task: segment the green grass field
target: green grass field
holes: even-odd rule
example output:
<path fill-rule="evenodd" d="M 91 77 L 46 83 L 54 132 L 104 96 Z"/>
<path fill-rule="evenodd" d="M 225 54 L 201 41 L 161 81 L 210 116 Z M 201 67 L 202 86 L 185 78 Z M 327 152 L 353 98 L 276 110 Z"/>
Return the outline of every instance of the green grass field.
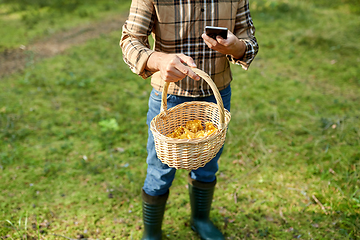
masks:
<path fill-rule="evenodd" d="M 320 1 L 253 0 L 250 5 L 260 47 L 259 53 L 248 72 L 233 65 L 232 102 L 232 115 L 224 151 L 220 161 L 220 168 L 211 217 L 228 239 L 360 239 L 360 43 L 360 15 L 356 1 Z M 123 61 L 118 43 L 122 32 L 119 25 L 119 30 L 71 48 L 63 54 L 34 63 L 30 61 L 26 70 L 0 78 L 0 239 L 140 239 L 142 232 L 141 198 L 140 193 L 146 171 L 146 145 L 147 127 L 145 123 L 148 97 L 151 88 L 149 82 L 133 74 Z M 73 10 L 78 14 L 61 14 L 46 7 L 35 11 L 33 7 L 19 9 L 7 1 L 0 1 L 0 24 L 8 29 L 0 44 L 0 49 L 16 48 L 22 43 L 19 38 L 28 43 L 51 34 L 37 22 L 32 23 L 29 37 L 24 38 L 22 34 L 29 26 L 25 17 L 13 17 L 41 14 L 46 21 L 52 24 L 54 31 L 67 29 L 87 21 L 100 21 L 115 10 L 100 4 L 98 8 L 82 5 Z M 190 208 L 186 185 L 187 170 L 179 170 L 172 187 L 164 219 L 163 239 L 199 239 L 189 226 Z M 126 1 L 118 11 L 123 14 Z"/>

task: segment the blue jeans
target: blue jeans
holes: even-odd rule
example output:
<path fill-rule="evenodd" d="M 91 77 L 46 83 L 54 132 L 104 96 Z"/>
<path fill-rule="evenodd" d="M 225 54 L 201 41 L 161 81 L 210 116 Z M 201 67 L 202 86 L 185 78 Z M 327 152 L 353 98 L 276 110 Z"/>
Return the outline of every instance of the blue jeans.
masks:
<path fill-rule="evenodd" d="M 147 175 L 144 184 L 143 189 L 148 195 L 157 196 L 165 194 L 170 187 L 174 179 L 176 170 L 175 168 L 171 168 L 161 162 L 158 158 L 156 153 L 154 139 L 149 127 L 148 131 L 147 154 L 148 152 L 147 161 L 148 166 L 147 169 Z M 196 170 L 192 170 L 190 177 L 195 180 L 202 182 L 212 182 L 216 179 L 215 175 L 218 170 L 218 160 L 223 150 L 223 146 L 215 157 L 203 167 L 201 167 Z M 149 109 L 147 115 L 147 124 L 149 126 L 152 119 L 159 114 L 161 106 L 161 99 L 162 93 L 154 89 L 153 89 L 149 98 Z M 195 98 L 193 97 L 185 97 L 167 94 L 167 107 L 170 108 L 182 103 L 190 101 L 204 101 L 217 103 L 214 96 L 202 97 Z M 225 89 L 220 91 L 225 109 L 230 111 L 231 87 L 229 86 Z"/>

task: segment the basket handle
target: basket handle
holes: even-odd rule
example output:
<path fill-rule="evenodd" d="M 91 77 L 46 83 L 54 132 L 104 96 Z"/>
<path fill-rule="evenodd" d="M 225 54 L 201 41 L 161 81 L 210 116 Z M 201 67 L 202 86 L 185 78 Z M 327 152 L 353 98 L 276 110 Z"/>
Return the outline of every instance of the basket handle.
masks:
<path fill-rule="evenodd" d="M 207 82 L 211 88 L 214 94 L 217 104 L 219 111 L 219 130 L 223 129 L 225 126 L 225 112 L 222 99 L 218 89 L 214 82 L 207 73 L 197 68 L 191 68 L 192 70 L 193 71 Z M 162 99 L 161 108 L 160 112 L 167 112 L 167 95 L 168 89 L 170 82 L 165 82 L 163 89 L 162 95 Z"/>

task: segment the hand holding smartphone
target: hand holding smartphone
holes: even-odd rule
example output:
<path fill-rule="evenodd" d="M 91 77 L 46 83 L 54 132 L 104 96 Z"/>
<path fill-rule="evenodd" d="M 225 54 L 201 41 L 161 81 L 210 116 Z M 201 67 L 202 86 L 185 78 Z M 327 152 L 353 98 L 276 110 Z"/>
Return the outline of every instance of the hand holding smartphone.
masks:
<path fill-rule="evenodd" d="M 227 35 L 228 29 L 224 27 L 220 27 L 206 26 L 205 29 L 205 33 L 210 37 L 216 40 L 216 36 L 220 35 L 223 39 L 227 39 Z"/>

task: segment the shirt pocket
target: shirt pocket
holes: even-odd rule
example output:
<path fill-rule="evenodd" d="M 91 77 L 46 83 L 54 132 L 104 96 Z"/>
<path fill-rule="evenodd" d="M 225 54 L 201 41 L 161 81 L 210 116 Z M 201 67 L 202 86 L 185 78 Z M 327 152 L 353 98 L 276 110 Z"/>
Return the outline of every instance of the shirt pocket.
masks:
<path fill-rule="evenodd" d="M 232 32 L 234 32 L 235 26 L 235 22 L 237 13 L 238 5 L 238 1 L 233 2 L 231 1 L 229 2 L 219 3 L 218 18 L 218 26 L 223 27 L 225 27 Z"/>
<path fill-rule="evenodd" d="M 173 24 L 176 22 L 175 19 L 175 13 L 176 9 L 175 5 L 171 4 L 167 5 L 159 5 L 161 4 L 153 6 L 155 7 L 156 16 L 159 23 L 160 24 Z M 180 14 L 178 10 L 176 14 Z"/>

